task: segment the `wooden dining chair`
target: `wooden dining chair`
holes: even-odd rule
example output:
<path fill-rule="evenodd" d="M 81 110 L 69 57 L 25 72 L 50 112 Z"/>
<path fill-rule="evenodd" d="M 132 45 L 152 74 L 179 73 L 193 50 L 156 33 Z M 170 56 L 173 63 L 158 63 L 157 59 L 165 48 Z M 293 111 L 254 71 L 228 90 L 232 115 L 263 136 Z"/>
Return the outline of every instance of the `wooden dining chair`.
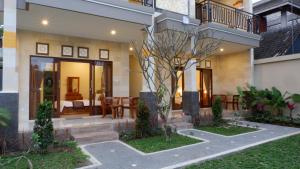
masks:
<path fill-rule="evenodd" d="M 232 105 L 233 110 L 239 110 L 239 95 L 234 95 L 232 96 L 225 96 L 227 97 L 226 104 L 226 109 L 228 109 L 228 105 Z"/>
<path fill-rule="evenodd" d="M 138 107 L 139 97 L 133 97 L 132 99 L 131 97 L 130 108 L 130 114 L 131 118 L 135 119 L 137 115 Z"/>
<path fill-rule="evenodd" d="M 115 119 L 116 119 L 116 118 L 121 116 L 121 112 L 122 106 L 120 102 L 121 98 L 119 97 L 107 97 L 106 99 L 106 103 L 112 113 L 112 118 Z"/>
<path fill-rule="evenodd" d="M 109 112 L 109 106 L 108 108 L 109 103 L 106 102 L 106 98 L 103 96 L 101 96 L 100 99 L 101 104 L 102 118 L 106 117 L 107 113 L 108 110 Z"/>
<path fill-rule="evenodd" d="M 224 108 L 226 108 L 227 104 L 226 106 L 227 102 L 227 98 L 226 95 L 213 95 L 213 100 L 212 98 L 214 104 L 216 98 L 219 97 L 220 97 L 223 109 Z"/>

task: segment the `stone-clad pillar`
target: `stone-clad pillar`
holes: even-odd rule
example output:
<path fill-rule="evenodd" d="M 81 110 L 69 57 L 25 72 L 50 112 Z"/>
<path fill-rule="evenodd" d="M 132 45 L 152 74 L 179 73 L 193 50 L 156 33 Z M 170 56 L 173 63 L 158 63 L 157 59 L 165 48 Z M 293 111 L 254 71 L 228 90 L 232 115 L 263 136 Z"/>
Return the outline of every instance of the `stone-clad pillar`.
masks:
<path fill-rule="evenodd" d="M 199 103 L 199 93 L 197 90 L 197 86 L 196 75 L 197 71 L 196 64 L 196 60 L 190 60 L 184 73 L 184 90 L 182 98 L 183 100 L 183 112 L 188 115 L 191 115 L 192 117 L 198 114 L 200 110 Z M 195 45 L 194 42 L 194 37 L 192 37 L 191 42 L 191 49 L 193 49 Z"/>
<path fill-rule="evenodd" d="M 199 92 L 197 91 L 196 73 L 196 60 L 191 60 L 188 64 L 188 68 L 184 73 L 184 84 L 183 101 L 183 112 L 187 115 L 191 115 L 192 117 L 198 114 L 200 109 L 199 104 Z"/>
<path fill-rule="evenodd" d="M 143 88 L 141 92 L 140 93 L 140 98 L 145 104 L 149 109 L 150 113 L 150 120 L 152 128 L 156 128 L 158 125 L 158 116 L 156 102 L 154 82 L 155 81 L 154 76 L 149 78 L 151 78 L 151 80 L 149 79 L 147 80 L 144 76 L 143 79 Z M 149 67 L 147 71 L 148 71 L 147 73 L 148 75 L 152 75 L 154 72 L 155 66 L 154 59 L 150 57 L 146 64 L 150 64 L 146 67 Z"/>
<path fill-rule="evenodd" d="M 17 42 L 16 42 L 17 8 L 17 0 L 4 0 L 3 21 L 3 77 L 2 81 L 3 87 L 0 93 L 0 107 L 8 110 L 11 115 L 11 119 L 9 125 L 4 129 L 0 130 L 0 138 L 4 135 L 8 138 L 16 138 L 18 135 L 18 106 L 19 108 L 18 101 L 19 96 L 18 91 L 19 91 L 18 86 L 18 78 L 17 61 L 16 48 Z M 12 145 L 7 145 L 10 146 Z"/>
<path fill-rule="evenodd" d="M 151 127 L 153 128 L 157 128 L 158 126 L 158 116 L 156 100 L 155 93 L 154 93 L 155 91 L 156 93 L 154 84 L 155 80 L 154 75 L 152 78 L 152 82 L 150 79 L 149 83 L 150 82 L 148 85 L 148 80 L 143 76 L 143 82 L 142 90 L 140 93 L 140 100 L 144 102 L 145 104 L 149 109 L 150 113 L 150 117 Z M 149 75 L 152 75 L 154 72 L 155 66 L 155 62 L 153 57 L 151 58 L 152 57 L 148 58 L 148 62 L 147 62 L 149 69 L 147 70 Z M 153 16 L 153 23 L 149 30 L 151 30 L 153 29 L 155 24 L 154 21 L 155 20 Z M 149 41 L 151 38 L 147 33 L 146 37 Z M 151 32 L 154 33 L 154 31 Z M 153 35 L 152 37 L 154 38 Z"/>

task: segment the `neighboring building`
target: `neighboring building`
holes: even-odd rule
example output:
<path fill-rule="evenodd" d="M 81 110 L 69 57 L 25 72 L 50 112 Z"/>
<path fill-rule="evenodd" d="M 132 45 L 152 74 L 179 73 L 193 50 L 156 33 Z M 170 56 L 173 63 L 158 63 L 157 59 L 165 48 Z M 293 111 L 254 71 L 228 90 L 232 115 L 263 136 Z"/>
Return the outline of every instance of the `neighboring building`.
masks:
<path fill-rule="evenodd" d="M 184 92 L 192 92 L 199 95 L 200 99 L 188 101 L 199 107 L 210 107 L 213 94 L 236 94 L 236 86 L 243 86 L 252 82 L 253 64 L 253 53 L 251 49 L 259 46 L 261 26 L 259 22 L 262 19 L 252 14 L 252 0 L 219 0 L 218 2 L 207 0 L 199 2 L 194 0 L 60 0 L 0 0 L 4 27 L 3 50 L 3 88 L 0 94 L 0 105 L 8 108 L 14 113 L 13 120 L 20 132 L 32 129 L 33 120 L 36 115 L 37 106 L 45 100 L 52 100 L 56 113 L 52 116 L 56 118 L 54 125 L 57 125 L 70 115 L 70 100 L 83 100 L 85 107 L 99 107 L 98 95 L 104 92 L 106 96 L 124 97 L 133 96 L 139 96 L 140 92 L 147 93 L 147 90 L 142 91 L 143 81 L 142 75 L 138 73 L 139 68 L 136 60 L 130 50 L 130 41 L 142 39 L 145 35 L 144 27 L 154 26 L 157 32 L 164 29 L 177 29 L 182 30 L 186 27 L 197 27 L 204 31 L 209 30 L 215 31 L 212 38 L 217 38 L 222 40 L 220 48 L 210 59 L 185 73 L 185 77 L 196 74 L 196 77 L 184 78 L 179 82 L 179 89 L 174 102 L 174 109 L 182 109 L 186 112 L 192 111 L 188 107 L 182 108 L 182 102 L 186 101 L 182 96 Z M 97 111 L 89 111 L 89 115 L 98 115 Z M 173 82 L 170 78 L 170 88 Z M 71 112 L 73 116 L 77 112 Z M 194 79 L 189 81 L 183 79 Z"/>
<path fill-rule="evenodd" d="M 254 85 L 261 89 L 275 87 L 279 88 L 283 92 L 300 93 L 300 79 L 298 73 L 300 70 L 300 0 L 263 0 L 254 4 L 254 13 L 267 19 L 267 32 L 261 34 L 262 38 L 259 48 L 255 48 L 254 75 Z M 299 107 L 298 105 L 298 109 L 296 112 L 300 114 Z"/>
<path fill-rule="evenodd" d="M 300 52 L 300 6 L 300 0 L 273 0 L 271 1 L 263 0 L 254 4 L 254 13 L 262 17 L 266 18 L 267 22 L 266 28 L 267 32 L 260 34 L 262 35 L 262 39 L 260 43 L 260 47 L 255 49 L 255 59 L 260 59 L 288 55 L 295 54 Z"/>

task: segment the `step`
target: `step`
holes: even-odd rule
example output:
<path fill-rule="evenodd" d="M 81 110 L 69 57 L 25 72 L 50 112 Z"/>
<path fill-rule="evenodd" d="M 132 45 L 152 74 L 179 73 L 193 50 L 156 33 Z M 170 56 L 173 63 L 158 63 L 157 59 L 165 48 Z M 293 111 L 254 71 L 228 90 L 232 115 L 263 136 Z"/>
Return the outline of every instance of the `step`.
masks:
<path fill-rule="evenodd" d="M 192 129 L 193 128 L 193 124 L 192 123 L 184 122 L 179 122 L 175 123 L 170 123 L 170 127 L 171 126 L 173 130 L 179 130 L 188 129 Z"/>
<path fill-rule="evenodd" d="M 77 134 L 93 132 L 100 132 L 109 131 L 113 131 L 113 125 L 110 123 L 106 123 L 108 124 L 100 124 L 94 125 L 80 126 L 72 127 L 71 129 L 71 133 L 72 135 Z"/>
<path fill-rule="evenodd" d="M 185 116 L 179 117 L 171 117 L 169 120 L 170 123 L 174 123 L 185 122 L 190 122 L 191 120 L 191 116 L 183 115 Z"/>
<path fill-rule="evenodd" d="M 104 131 L 102 132 L 92 132 L 76 134 L 73 135 L 75 141 L 82 145 L 83 144 L 87 144 L 101 142 L 108 141 L 117 140 L 119 139 L 119 135 L 118 132 L 112 131 Z"/>

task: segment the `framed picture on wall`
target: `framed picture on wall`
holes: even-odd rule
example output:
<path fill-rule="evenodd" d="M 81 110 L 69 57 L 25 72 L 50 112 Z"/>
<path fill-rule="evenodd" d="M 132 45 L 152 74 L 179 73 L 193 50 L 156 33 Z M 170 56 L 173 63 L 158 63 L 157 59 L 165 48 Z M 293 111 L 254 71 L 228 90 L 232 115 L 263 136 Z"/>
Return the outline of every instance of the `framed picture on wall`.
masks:
<path fill-rule="evenodd" d="M 62 51 L 62 56 L 69 57 L 73 57 L 73 46 L 63 45 L 62 44 L 61 53 Z"/>
<path fill-rule="evenodd" d="M 100 49 L 99 52 L 99 57 L 100 59 L 109 60 L 109 50 L 107 49 Z"/>
<path fill-rule="evenodd" d="M 205 60 L 205 68 L 211 68 L 211 61 L 209 60 Z"/>
<path fill-rule="evenodd" d="M 81 58 L 89 58 L 89 48 L 83 47 L 78 47 L 78 57 Z"/>
<path fill-rule="evenodd" d="M 49 44 L 47 43 L 43 43 L 37 42 L 36 45 L 36 54 L 39 55 L 49 55 Z"/>

